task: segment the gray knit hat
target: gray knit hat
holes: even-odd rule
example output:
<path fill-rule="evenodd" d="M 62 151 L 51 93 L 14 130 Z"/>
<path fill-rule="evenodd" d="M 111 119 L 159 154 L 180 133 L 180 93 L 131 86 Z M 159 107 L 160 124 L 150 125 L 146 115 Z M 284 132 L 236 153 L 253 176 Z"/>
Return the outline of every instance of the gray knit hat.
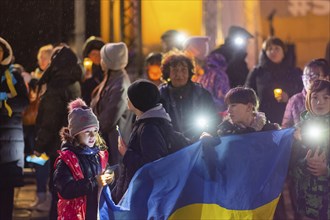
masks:
<path fill-rule="evenodd" d="M 79 98 L 69 103 L 68 107 L 69 111 L 68 120 L 69 124 L 68 126 L 71 136 L 75 136 L 84 130 L 93 127 L 97 127 L 95 128 L 99 129 L 99 122 L 96 116 L 93 112 L 91 108 L 90 109 L 82 99 Z"/>
<path fill-rule="evenodd" d="M 108 69 L 113 70 L 117 70 L 124 69 L 126 66 L 128 62 L 128 50 L 126 44 L 122 42 L 118 42 L 120 43 L 108 43 L 104 45 L 101 49 L 101 58 L 105 64 L 107 68 Z"/>

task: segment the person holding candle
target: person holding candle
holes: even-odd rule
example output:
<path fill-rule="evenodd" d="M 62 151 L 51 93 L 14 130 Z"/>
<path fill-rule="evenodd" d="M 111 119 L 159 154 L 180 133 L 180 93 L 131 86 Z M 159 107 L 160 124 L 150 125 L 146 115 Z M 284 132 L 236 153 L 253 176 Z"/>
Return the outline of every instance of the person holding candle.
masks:
<path fill-rule="evenodd" d="M 286 55 L 286 47 L 282 40 L 275 37 L 271 37 L 264 42 L 261 51 L 258 64 L 249 74 L 245 83 L 246 86 L 254 89 L 260 99 L 260 110 L 266 114 L 269 120 L 275 123 L 281 124 L 286 105 L 286 104 L 291 96 L 301 91 L 303 87 L 301 76 L 301 70 L 290 65 L 289 59 Z"/>
<path fill-rule="evenodd" d="M 101 38 L 93 36 L 90 36 L 86 41 L 83 47 L 83 53 L 84 63 L 83 61 L 85 71 L 83 79 L 81 83 L 82 97 L 85 102 L 89 106 L 91 101 L 92 95 L 93 90 L 100 84 L 103 79 L 104 75 L 101 66 L 101 57 L 100 52 L 101 48 L 105 45 L 105 43 Z"/>

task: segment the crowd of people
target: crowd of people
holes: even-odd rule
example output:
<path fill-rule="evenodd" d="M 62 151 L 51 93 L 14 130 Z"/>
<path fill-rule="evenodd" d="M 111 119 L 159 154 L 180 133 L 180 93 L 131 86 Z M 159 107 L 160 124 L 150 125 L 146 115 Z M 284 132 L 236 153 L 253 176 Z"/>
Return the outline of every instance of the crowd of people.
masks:
<path fill-rule="evenodd" d="M 221 136 L 282 129 L 292 127 L 296 128 L 288 177 L 290 196 L 296 219 L 330 219 L 330 146 L 329 139 L 330 95 L 330 66 L 326 59 L 320 58 L 309 61 L 302 71 L 293 65 L 287 52 L 286 44 L 278 37 L 270 37 L 263 43 L 258 64 L 250 72 L 245 62 L 248 41 L 254 36 L 243 28 L 232 25 L 223 45 L 210 52 L 208 38 L 204 36 L 192 36 L 180 45 L 175 39 L 179 31 L 169 30 L 161 36 L 163 51 L 150 53 L 145 60 L 145 73 L 133 83 L 125 69 L 128 64 L 128 48 L 124 42 L 106 43 L 101 38 L 93 36 L 87 39 L 83 47 L 83 58 L 89 64 L 84 65 L 70 47 L 65 44 L 42 46 L 38 53 L 38 67 L 30 74 L 13 62 L 14 53 L 9 43 L 0 37 L 0 193 L 0 219 L 12 219 L 14 188 L 23 185 L 23 168 L 29 166 L 35 169 L 37 186 L 36 199 L 30 208 L 49 212 L 50 219 L 69 219 L 73 216 L 78 216 L 82 219 L 97 219 L 98 194 L 101 187 L 110 187 L 113 200 L 117 204 L 124 195 L 135 172 L 145 164 L 166 156 L 208 136 Z M 322 124 L 321 138 L 315 140 L 307 135 L 309 124 Z M 275 219 L 282 219 L 285 214 L 283 198 L 281 198 L 274 216 Z M 45 159 L 45 163 L 41 164 L 24 162 L 28 155 Z M 242 38 L 239 42 L 235 39 L 238 34 Z"/>

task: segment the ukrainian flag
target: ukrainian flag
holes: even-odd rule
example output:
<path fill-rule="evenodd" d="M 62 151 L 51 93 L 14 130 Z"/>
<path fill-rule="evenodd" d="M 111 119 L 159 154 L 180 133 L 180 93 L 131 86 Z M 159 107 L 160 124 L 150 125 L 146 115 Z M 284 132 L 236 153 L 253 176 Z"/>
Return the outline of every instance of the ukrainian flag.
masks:
<path fill-rule="evenodd" d="M 293 137 L 293 129 L 286 129 L 278 131 L 258 132 L 241 135 L 235 135 L 218 138 L 209 138 L 205 139 L 166 157 L 145 165 L 136 172 L 125 195 L 118 205 L 113 204 L 108 188 L 104 188 L 100 201 L 100 219 L 207 219 L 272 219 L 280 195 L 282 191 L 288 168 Z"/>

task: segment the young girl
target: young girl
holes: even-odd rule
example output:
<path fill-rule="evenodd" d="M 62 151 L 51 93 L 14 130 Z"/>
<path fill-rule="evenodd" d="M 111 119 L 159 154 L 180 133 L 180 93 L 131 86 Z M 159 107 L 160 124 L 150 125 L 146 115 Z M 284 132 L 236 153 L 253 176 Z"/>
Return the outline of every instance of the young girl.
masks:
<path fill-rule="evenodd" d="M 298 126 L 295 136 L 298 140 L 293 147 L 291 173 L 294 182 L 297 211 L 300 215 L 300 219 L 330 219 L 330 171 L 329 167 L 330 149 L 329 133 L 330 115 L 330 82 L 326 80 L 316 80 L 307 95 L 306 104 L 307 111 L 303 112 L 301 122 Z M 316 131 L 317 138 L 310 134 Z M 311 126 L 315 126 L 315 130 L 310 130 Z"/>
<path fill-rule="evenodd" d="M 68 119 L 69 125 L 61 130 L 61 135 L 63 143 L 61 151 L 58 152 L 60 156 L 58 157 L 54 174 L 54 184 L 59 196 L 58 205 L 58 219 L 97 219 L 98 213 L 98 193 L 100 189 L 113 181 L 114 177 L 113 173 L 105 172 L 108 160 L 108 156 L 104 142 L 98 134 L 99 128 L 99 123 L 96 117 L 90 108 L 86 106 L 85 102 L 80 99 L 77 99 L 69 104 L 69 112 Z"/>

